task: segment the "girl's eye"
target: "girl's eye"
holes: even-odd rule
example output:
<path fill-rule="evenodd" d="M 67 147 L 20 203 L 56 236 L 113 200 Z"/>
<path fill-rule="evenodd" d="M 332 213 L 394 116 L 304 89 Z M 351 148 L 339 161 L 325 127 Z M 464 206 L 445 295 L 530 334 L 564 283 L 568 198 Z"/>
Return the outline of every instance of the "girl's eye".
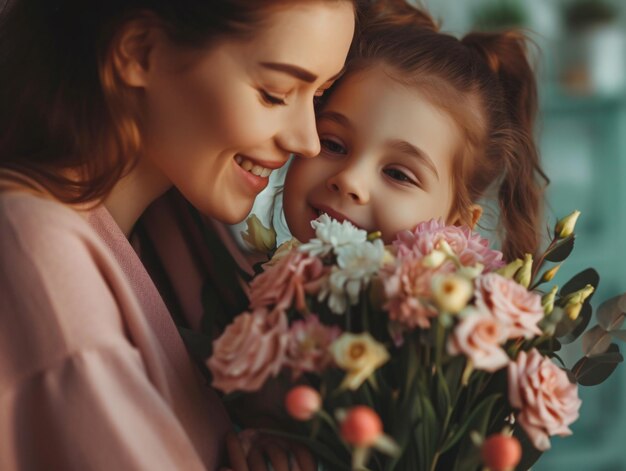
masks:
<path fill-rule="evenodd" d="M 409 176 L 404 172 L 396 168 L 389 168 L 384 170 L 384 173 L 395 180 L 402 182 L 410 183 L 419 187 L 419 183 Z"/>
<path fill-rule="evenodd" d="M 342 154 L 340 155 L 346 154 L 346 150 L 343 145 L 333 140 L 329 139 L 321 138 L 320 142 L 322 149 L 330 153 L 337 154 Z"/>
<path fill-rule="evenodd" d="M 264 90 L 260 90 L 261 96 L 264 102 L 272 106 L 277 106 L 275 105 L 284 106 L 287 104 L 284 98 L 278 97 L 271 94 Z"/>

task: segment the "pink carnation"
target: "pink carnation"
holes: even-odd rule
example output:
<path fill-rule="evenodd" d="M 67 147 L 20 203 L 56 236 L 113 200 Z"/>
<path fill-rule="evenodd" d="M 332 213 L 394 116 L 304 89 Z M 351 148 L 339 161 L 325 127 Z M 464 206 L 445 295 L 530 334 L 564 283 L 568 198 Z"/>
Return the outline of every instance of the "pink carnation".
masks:
<path fill-rule="evenodd" d="M 292 375 L 294 380 L 298 378 L 303 372 L 313 372 L 320 373 L 332 363 L 332 356 L 330 350 L 330 344 L 341 334 L 341 330 L 336 326 L 327 326 L 320 323 L 318 317 L 314 315 L 310 315 L 304 320 L 296 321 L 291 326 L 287 351 L 287 359 L 286 363 L 292 370 Z"/>
<path fill-rule="evenodd" d="M 519 354 L 516 361 L 510 363 L 508 371 L 509 401 L 512 406 L 519 409 L 518 421 L 525 431 L 536 448 L 542 451 L 549 449 L 550 445 L 549 436 L 555 435 L 565 436 L 573 434 L 568 426 L 578 418 L 581 401 L 578 396 L 578 390 L 577 385 L 570 382 L 566 373 L 549 359 L 541 355 L 536 349 L 532 349 L 528 354 L 522 350 Z"/>
<path fill-rule="evenodd" d="M 387 300 L 383 308 L 388 311 L 390 319 L 410 328 L 430 328 L 430 318 L 438 316 L 438 310 L 431 304 L 432 294 L 432 280 L 434 275 L 451 272 L 455 269 L 451 263 L 446 263 L 436 269 L 424 267 L 421 260 L 404 259 L 401 263 L 394 267 L 388 272 L 383 268 L 382 279 Z"/>
<path fill-rule="evenodd" d="M 537 324 L 544 317 L 544 311 L 541 304 L 541 297 L 536 293 L 530 291 L 514 281 L 501 276 L 495 273 L 490 273 L 477 278 L 475 282 L 476 306 L 492 313 L 496 319 L 508 327 L 509 331 L 509 338 L 525 337 L 527 339 L 542 333 Z"/>
<path fill-rule="evenodd" d="M 213 375 L 213 386 L 227 393 L 237 390 L 244 391 L 255 391 L 261 388 L 267 379 L 278 374 L 284 365 L 287 346 L 289 338 L 287 317 L 284 312 L 276 311 L 270 313 L 265 309 L 260 309 L 252 312 L 246 312 L 236 317 L 233 323 L 228 326 L 220 337 L 213 342 L 213 355 L 208 359 L 207 364 Z"/>
<path fill-rule="evenodd" d="M 471 360 L 475 368 L 491 372 L 496 371 L 507 365 L 509 358 L 501 346 L 507 339 L 507 329 L 495 318 L 490 313 L 478 310 L 472 310 L 456 327 L 449 339 L 448 350 L 451 355 L 464 354 Z"/>
<path fill-rule="evenodd" d="M 421 258 L 427 255 L 435 249 L 440 241 L 445 239 L 464 266 L 473 266 L 481 262 L 485 267 L 485 272 L 490 272 L 504 265 L 502 252 L 490 249 L 488 240 L 484 238 L 466 226 L 447 226 L 440 220 L 432 220 L 418 224 L 413 231 L 403 231 L 398 234 L 396 239 L 393 243 L 399 258 Z"/>
<path fill-rule="evenodd" d="M 284 310 L 292 306 L 294 299 L 296 308 L 302 311 L 305 307 L 305 293 L 316 294 L 319 290 L 323 280 L 328 271 L 320 259 L 298 251 L 294 250 L 273 266 L 253 279 L 250 286 L 250 307 L 253 309 L 273 306 L 277 309 Z"/>

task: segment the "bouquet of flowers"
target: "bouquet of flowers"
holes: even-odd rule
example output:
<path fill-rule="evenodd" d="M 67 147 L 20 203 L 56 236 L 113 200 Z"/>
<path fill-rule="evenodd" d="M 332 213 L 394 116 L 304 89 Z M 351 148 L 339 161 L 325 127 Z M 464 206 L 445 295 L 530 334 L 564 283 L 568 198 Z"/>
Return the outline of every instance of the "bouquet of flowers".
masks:
<path fill-rule="evenodd" d="M 400 234 L 390 247 L 383 244 L 379 234 L 368 234 L 345 221 L 341 224 L 324 214 L 312 222 L 317 237 L 302 245 L 295 242 L 282 245 L 251 283 L 249 309 L 239 315 L 214 342 L 208 364 L 214 387 L 226 393 L 256 391 L 281 372 L 288 382 L 283 403 L 293 422 L 289 432 L 270 432 L 304 442 L 332 470 L 456 470 L 528 468 L 541 452 L 550 448 L 550 435 L 571 435 L 569 426 L 579 415 L 578 385 L 597 384 L 607 378 L 623 358 L 612 338 L 626 338 L 622 327 L 626 310 L 626 297 L 617 297 L 603 304 L 598 311 L 598 325 L 585 332 L 593 312 L 589 303 L 600 278 L 593 269 L 585 270 L 560 288 L 542 289 L 552 280 L 560 265 L 544 268 L 547 263 L 560 263 L 572 252 L 577 211 L 556 224 L 547 250 L 535 259 L 530 255 L 506 264 L 500 252 L 490 249 L 487 241 L 466 227 L 448 226 L 433 220 Z M 581 335 L 584 355 L 570 370 L 557 354 L 562 344 L 572 342 Z"/>

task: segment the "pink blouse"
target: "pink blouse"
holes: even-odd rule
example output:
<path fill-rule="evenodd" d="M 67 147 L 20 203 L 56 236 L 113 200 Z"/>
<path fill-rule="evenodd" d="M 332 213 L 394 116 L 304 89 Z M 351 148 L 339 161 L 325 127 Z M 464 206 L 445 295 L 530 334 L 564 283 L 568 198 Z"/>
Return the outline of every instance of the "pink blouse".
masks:
<path fill-rule="evenodd" d="M 31 182 L 22 186 L 0 178 L 0 469 L 79 469 L 83 470 L 138 469 L 191 470 L 216 469 L 221 462 L 224 435 L 231 425 L 220 400 L 203 382 L 190 360 L 165 305 L 134 250 L 103 206 L 82 214 L 47 197 L 44 190 Z"/>

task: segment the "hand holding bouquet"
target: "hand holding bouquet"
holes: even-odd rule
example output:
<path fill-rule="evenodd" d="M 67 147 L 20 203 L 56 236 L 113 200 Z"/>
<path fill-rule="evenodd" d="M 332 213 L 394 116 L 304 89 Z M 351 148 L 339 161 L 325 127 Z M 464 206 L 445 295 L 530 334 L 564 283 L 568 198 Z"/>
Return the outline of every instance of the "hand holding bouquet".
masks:
<path fill-rule="evenodd" d="M 552 280 L 559 265 L 541 272 L 546 262 L 561 263 L 573 249 L 575 213 L 557 224 L 552 241 L 543 255 L 505 263 L 500 252 L 489 249 L 487 241 L 466 227 L 446 226 L 436 220 L 421 224 L 413 231 L 402 232 L 389 248 L 378 237 L 323 215 L 313 222 L 317 237 L 302 245 L 295 243 L 281 247 L 251 284 L 249 310 L 239 315 L 214 343 L 212 356 L 207 361 L 215 387 L 226 393 L 257 391 L 269 379 L 287 370 L 294 385 L 285 398 L 286 409 L 295 421 L 295 433 L 274 432 L 305 442 L 331 469 L 422 470 L 478 469 L 485 464 L 496 470 L 515 466 L 520 457 L 517 435 L 525 446 L 525 467 L 531 462 L 533 448 L 541 452 L 550 448 L 550 436 L 572 434 L 568 426 L 577 419 L 580 405 L 576 384 L 597 384 L 608 377 L 622 357 L 611 338 L 621 338 L 626 300 L 618 296 L 599 309 L 599 324 L 583 336 L 584 357 L 569 371 L 557 355 L 562 343 L 573 341 L 584 332 L 592 315 L 589 301 L 599 280 L 594 270 L 586 270 L 559 289 L 539 290 L 542 285 Z"/>

